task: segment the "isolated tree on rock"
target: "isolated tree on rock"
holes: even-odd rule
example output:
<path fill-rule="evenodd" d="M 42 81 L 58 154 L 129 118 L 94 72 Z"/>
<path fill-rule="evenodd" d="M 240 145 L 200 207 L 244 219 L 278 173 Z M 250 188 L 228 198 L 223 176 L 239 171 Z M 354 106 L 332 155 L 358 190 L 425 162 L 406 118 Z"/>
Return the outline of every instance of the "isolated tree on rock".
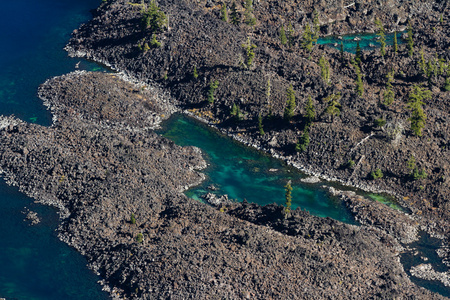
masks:
<path fill-rule="evenodd" d="M 314 33 L 313 33 L 309 24 L 306 24 L 304 31 L 302 35 L 302 47 L 310 52 L 312 51 L 314 38 Z"/>
<path fill-rule="evenodd" d="M 228 13 L 226 3 L 224 2 L 223 1 L 222 6 L 220 11 L 221 15 L 221 19 L 225 22 L 228 22 L 229 21 L 228 17 Z"/>
<path fill-rule="evenodd" d="M 238 25 L 240 22 L 240 17 L 238 12 L 237 9 L 236 3 L 233 0 L 231 7 L 231 14 L 230 12 L 231 19 L 231 23 L 235 25 Z"/>
<path fill-rule="evenodd" d="M 286 45 L 287 43 L 287 38 L 285 32 L 284 25 L 282 25 L 279 32 L 280 32 L 280 40 L 282 45 Z"/>
<path fill-rule="evenodd" d="M 285 197 L 286 203 L 285 201 L 284 215 L 285 219 L 288 218 L 289 215 L 291 211 L 292 199 L 292 194 L 291 196 L 292 191 L 291 180 L 289 180 L 286 185 L 285 188 Z"/>
<path fill-rule="evenodd" d="M 417 85 L 414 85 L 412 90 L 409 95 L 408 107 L 411 111 L 411 117 L 408 119 L 411 123 L 411 129 L 416 136 L 422 136 L 422 130 L 425 126 L 426 118 L 427 118 L 422 106 L 424 105 L 423 100 L 427 99 L 431 99 L 431 93 L 429 90 L 423 89 Z"/>
<path fill-rule="evenodd" d="M 315 110 L 313 102 L 311 97 L 309 94 L 305 109 L 305 117 L 307 121 L 307 124 L 310 125 L 315 118 Z"/>
<path fill-rule="evenodd" d="M 292 84 L 291 84 L 287 90 L 287 96 L 286 107 L 284 113 L 284 119 L 288 121 L 289 121 L 292 119 L 296 105 L 295 98 L 295 93 Z"/>
<path fill-rule="evenodd" d="M 254 26 L 256 23 L 256 19 L 253 15 L 253 1 L 251 0 L 245 0 L 244 8 L 245 8 L 244 16 L 245 20 L 245 23 L 250 26 Z"/>
<path fill-rule="evenodd" d="M 385 56 L 386 52 L 385 48 L 386 46 L 386 41 L 385 30 L 381 20 L 377 19 L 375 20 L 375 24 L 377 28 L 377 35 L 379 36 L 380 48 L 380 52 L 383 57 Z"/>
<path fill-rule="evenodd" d="M 408 54 L 411 58 L 413 56 L 414 50 L 414 46 L 413 35 L 412 26 L 410 22 L 409 21 L 408 29 L 407 46 L 408 50 Z"/>

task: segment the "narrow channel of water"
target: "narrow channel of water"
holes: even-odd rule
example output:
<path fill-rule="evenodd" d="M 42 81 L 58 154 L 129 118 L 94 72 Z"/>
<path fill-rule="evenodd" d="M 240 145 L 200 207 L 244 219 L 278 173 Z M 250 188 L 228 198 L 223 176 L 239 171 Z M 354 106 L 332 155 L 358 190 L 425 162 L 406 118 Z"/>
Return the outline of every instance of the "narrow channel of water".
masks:
<path fill-rule="evenodd" d="M 329 196 L 326 187 L 334 183 L 324 182 L 311 184 L 303 183 L 299 180 L 305 176 L 295 168 L 288 166 L 283 162 L 255 149 L 243 145 L 200 122 L 184 115 L 176 114 L 164 123 L 162 129 L 158 132 L 182 146 L 190 145 L 199 147 L 203 152 L 209 166 L 204 172 L 207 176 L 207 180 L 200 185 L 185 192 L 189 197 L 200 200 L 202 195 L 207 193 L 226 194 L 231 198 L 240 201 L 245 200 L 262 205 L 273 203 L 285 204 L 285 185 L 288 180 L 292 180 L 292 207 L 304 209 L 319 217 L 328 217 L 348 223 L 354 223 L 354 218 L 339 199 Z M 386 196 L 370 194 L 372 199 L 382 201 L 398 209 L 397 205 Z M 210 186 L 216 187 L 218 191 L 211 191 Z M 337 186 L 341 189 L 348 189 L 347 187 Z"/>
<path fill-rule="evenodd" d="M 343 50 L 354 54 L 356 53 L 357 41 L 356 39 L 359 39 L 360 48 L 363 50 L 372 50 L 380 47 L 380 43 L 377 39 L 377 35 L 373 33 L 362 33 L 358 34 L 353 34 L 338 36 L 328 36 L 319 38 L 317 43 L 323 45 L 327 45 L 339 50 L 341 46 L 341 41 L 343 44 Z M 394 37 L 395 33 L 387 33 L 386 36 L 386 45 L 391 47 L 394 43 Z M 397 40 L 398 44 L 403 44 L 404 42 L 401 36 L 404 33 L 400 31 L 397 35 Z"/>

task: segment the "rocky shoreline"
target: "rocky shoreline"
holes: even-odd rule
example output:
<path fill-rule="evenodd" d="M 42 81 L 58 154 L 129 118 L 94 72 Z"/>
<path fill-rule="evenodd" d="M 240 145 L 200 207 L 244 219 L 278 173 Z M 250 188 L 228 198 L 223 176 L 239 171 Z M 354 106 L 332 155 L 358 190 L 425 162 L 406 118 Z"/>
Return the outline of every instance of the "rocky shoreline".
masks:
<path fill-rule="evenodd" d="M 60 238 L 86 256 L 90 267 L 100 275 L 112 298 L 131 299 L 214 299 L 298 299 L 309 298 L 354 299 L 391 297 L 425 299 L 444 299 L 439 295 L 418 287 L 410 281 L 398 258 L 403 246 L 415 240 L 420 229 L 449 243 L 450 235 L 448 93 L 436 87 L 444 77 L 434 78 L 433 99 L 424 106 L 428 119 L 423 138 L 419 138 L 404 130 L 394 144 L 387 133 L 389 126 L 375 127 L 373 122 L 381 117 L 394 127 L 407 121 L 407 94 L 413 83 L 424 82 L 419 67 L 408 57 L 404 45 L 399 54 L 390 53 L 382 58 L 377 51 L 363 53 L 361 68 L 366 73 L 364 98 L 354 92 L 354 70 L 349 64 L 353 56 L 318 45 L 310 53 L 300 47 L 300 31 L 313 17 L 313 3 L 306 0 L 298 11 L 290 4 L 267 0 L 254 3 L 257 26 L 233 25 L 219 20 L 219 1 L 159 1 L 158 5 L 170 16 L 169 28 L 157 35 L 163 46 L 143 52 L 138 51 L 137 44 L 150 35 L 140 25 L 142 5 L 120 0 L 104 1 L 94 13 L 94 20 L 75 31 L 67 48 L 69 55 L 88 58 L 123 72 L 119 74 L 76 72 L 48 80 L 39 90 L 39 95 L 53 113 L 55 123 L 49 129 L 8 117 L 0 117 L 0 172 L 9 184 L 18 185 L 22 191 L 43 203 L 57 206 L 61 212 Z M 250 146 L 266 151 L 311 175 L 374 191 L 386 191 L 396 196 L 410 215 L 346 192 L 337 192 L 361 225 L 355 226 L 312 216 L 298 209 L 285 219 L 281 207 L 274 205 L 263 207 L 247 203 L 217 202 L 216 208 L 189 199 L 180 192 L 204 179 L 199 169 L 206 167 L 200 150 L 194 147 L 179 147 L 152 132 L 160 122 L 178 110 L 184 110 Z M 416 43 L 424 49 L 426 57 L 447 57 L 447 26 L 428 27 L 438 21 L 442 10 L 447 23 L 446 5 L 433 2 L 395 1 L 394 6 L 375 6 L 371 1 L 348 7 L 341 3 L 326 1 L 317 6 L 322 34 L 374 30 L 373 19 L 379 16 L 390 30 L 402 28 L 409 18 L 414 25 Z M 309 129 L 311 143 L 304 152 L 296 153 L 293 147 L 305 130 L 304 105 L 307 95 L 314 99 L 317 115 Z M 394 81 L 397 103 L 387 108 L 379 104 L 388 66 L 397 70 Z M 282 120 L 286 89 L 292 83 L 298 99 L 296 115 L 289 123 Z M 296 32 L 294 45 L 288 48 L 279 42 L 278 29 L 289 20 Z M 258 46 L 253 66 L 242 66 L 242 45 L 248 37 Z M 427 178 L 410 181 L 406 161 L 411 155 L 428 174 Z M 335 117 L 326 116 L 326 96 L 341 94 L 341 114 Z M 318 63 L 321 56 L 327 57 L 333 74 L 330 85 L 323 81 Z M 422 278 L 447 279 L 426 266 L 410 272 Z M 212 80 L 220 81 L 213 104 L 205 100 Z M 385 177 L 371 181 L 367 175 L 376 168 L 384 169 Z M 259 133 L 257 118 L 262 112 L 265 135 Z M 237 117 L 229 114 L 234 103 L 242 109 Z M 449 261 L 448 247 L 439 251 L 445 263 Z M 192 75 L 194 65 L 198 71 L 198 79 Z M 353 159 L 355 166 L 345 167 Z M 267 94 L 267 78 L 271 85 Z"/>

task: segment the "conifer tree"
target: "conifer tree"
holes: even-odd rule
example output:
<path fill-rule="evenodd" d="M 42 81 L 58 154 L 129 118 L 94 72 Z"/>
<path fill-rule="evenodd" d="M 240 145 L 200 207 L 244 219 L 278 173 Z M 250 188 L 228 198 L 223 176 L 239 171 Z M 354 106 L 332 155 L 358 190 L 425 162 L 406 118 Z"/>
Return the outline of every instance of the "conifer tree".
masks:
<path fill-rule="evenodd" d="M 231 19 L 231 23 L 235 25 L 238 25 L 240 22 L 240 18 L 235 1 L 233 1 L 231 7 L 231 14 L 230 12 Z"/>
<path fill-rule="evenodd" d="M 247 39 L 247 43 L 246 44 L 242 44 L 242 47 L 245 49 L 246 53 L 247 60 L 246 63 L 247 68 L 250 68 L 254 59 L 255 56 L 254 49 L 257 48 L 256 45 L 252 44 L 252 43 L 249 36 Z"/>
<path fill-rule="evenodd" d="M 340 54 L 341 62 L 345 61 L 344 60 L 344 48 L 343 41 L 341 41 L 340 48 Z"/>
<path fill-rule="evenodd" d="M 228 17 L 228 13 L 226 4 L 227 3 L 223 2 L 222 5 L 220 12 L 221 16 L 221 18 L 224 22 L 228 22 L 229 21 Z"/>
<path fill-rule="evenodd" d="M 330 67 L 329 63 L 324 56 L 321 56 L 320 60 L 319 58 L 319 65 L 321 68 L 321 76 L 324 81 L 324 82 L 328 84 L 330 80 Z"/>
<path fill-rule="evenodd" d="M 305 50 L 306 49 L 311 52 L 313 47 L 313 33 L 309 24 L 306 24 L 304 31 L 302 35 L 302 46 Z"/>
<path fill-rule="evenodd" d="M 284 119 L 288 121 L 289 121 L 292 119 L 296 105 L 295 98 L 295 93 L 292 84 L 291 84 L 287 90 L 287 96 L 286 107 L 284 113 Z"/>
<path fill-rule="evenodd" d="M 210 83 L 208 91 L 208 102 L 212 104 L 213 104 L 215 99 L 214 98 L 214 93 L 217 88 L 218 88 L 219 82 L 216 80 Z"/>
<path fill-rule="evenodd" d="M 287 43 L 287 38 L 285 33 L 284 26 L 282 25 L 279 32 L 280 32 L 280 37 L 281 43 L 282 45 L 286 45 Z"/>
<path fill-rule="evenodd" d="M 244 16 L 244 20 L 247 25 L 252 26 L 256 24 L 256 19 L 253 15 L 253 1 L 251 0 L 245 0 L 244 8 L 245 8 Z"/>
<path fill-rule="evenodd" d="M 167 18 L 165 14 L 160 9 L 156 4 L 157 3 L 153 0 L 152 0 L 149 5 L 148 9 L 143 11 L 143 15 L 141 19 L 141 23 L 143 28 L 145 29 L 149 28 L 151 32 L 156 33 L 154 32 L 160 31 L 163 27 L 167 25 Z"/>
<path fill-rule="evenodd" d="M 196 80 L 197 79 L 199 75 L 198 76 L 198 72 L 196 66 L 194 66 L 193 72 L 193 76 Z"/>
<path fill-rule="evenodd" d="M 340 111 L 339 107 L 341 106 L 339 102 L 340 98 L 341 100 L 341 96 L 340 92 L 336 94 L 332 94 L 324 99 L 327 103 L 328 101 L 328 105 L 326 109 L 326 113 L 333 117 L 332 118 L 334 121 L 334 116 L 338 116 L 340 115 Z"/>
<path fill-rule="evenodd" d="M 289 47 L 292 47 L 294 43 L 294 32 L 291 22 L 289 22 L 288 27 L 288 43 Z"/>
<path fill-rule="evenodd" d="M 260 134 L 263 135 L 265 134 L 263 127 L 263 118 L 261 114 L 259 114 L 258 117 L 258 129 Z"/>
<path fill-rule="evenodd" d="M 296 145 L 296 148 L 295 148 L 297 152 L 305 152 L 306 150 L 306 149 L 310 143 L 309 133 L 307 129 L 306 128 L 303 134 Z"/>
<path fill-rule="evenodd" d="M 355 60 L 358 65 L 361 65 L 362 52 L 359 41 L 357 41 L 355 57 Z"/>
<path fill-rule="evenodd" d="M 307 124 L 311 124 L 315 117 L 315 109 L 311 96 L 309 95 L 306 103 L 305 112 L 305 117 L 307 121 Z"/>
<path fill-rule="evenodd" d="M 356 62 L 354 62 L 355 72 L 357 76 L 356 81 L 356 86 L 355 90 L 360 97 L 362 97 L 364 93 L 364 85 L 363 85 L 361 69 L 360 68 Z"/>
<path fill-rule="evenodd" d="M 377 19 L 375 20 L 375 24 L 377 27 L 377 35 L 379 36 L 380 48 L 380 52 L 383 57 L 384 57 L 386 53 L 385 46 L 386 48 L 386 43 L 385 30 L 381 20 Z"/>
<path fill-rule="evenodd" d="M 395 31 L 394 34 L 394 39 L 393 43 L 394 53 L 397 53 L 398 51 L 398 44 L 397 35 L 397 31 Z"/>
<path fill-rule="evenodd" d="M 289 180 L 286 185 L 285 188 L 285 197 L 286 203 L 285 201 L 284 215 L 285 219 L 287 219 L 291 211 L 292 201 L 292 191 L 291 180 Z"/>
<path fill-rule="evenodd" d="M 422 130 L 425 126 L 426 116 L 422 106 L 424 105 L 423 100 L 427 99 L 431 99 L 431 93 L 429 90 L 423 89 L 417 85 L 414 85 L 412 90 L 409 95 L 408 107 L 411 111 L 411 117 L 408 119 L 411 123 L 411 129 L 416 136 L 422 136 Z"/>
<path fill-rule="evenodd" d="M 408 54 L 411 58 L 413 56 L 414 46 L 413 35 L 412 26 L 410 22 L 409 21 L 408 30 L 408 35 L 407 42 L 408 50 Z"/>

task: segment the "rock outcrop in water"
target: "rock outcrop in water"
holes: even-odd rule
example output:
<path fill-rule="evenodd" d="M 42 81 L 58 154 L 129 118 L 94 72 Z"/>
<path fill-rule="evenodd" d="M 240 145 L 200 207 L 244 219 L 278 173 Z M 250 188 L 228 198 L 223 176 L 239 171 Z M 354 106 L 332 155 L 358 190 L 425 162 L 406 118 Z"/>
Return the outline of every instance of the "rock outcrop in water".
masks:
<path fill-rule="evenodd" d="M 74 73 L 49 80 L 40 88 L 40 93 L 57 117 L 53 126 L 48 128 L 11 119 L 0 130 L 0 166 L 8 183 L 19 185 L 20 189 L 44 203 L 58 206 L 64 214 L 59 230 L 59 237 L 86 256 L 90 266 L 104 278 L 103 284 L 112 288 L 111 297 L 149 299 L 208 298 L 247 299 L 354 298 L 414 297 L 433 299 L 442 298 L 411 283 L 397 258 L 398 242 L 390 235 L 369 226 L 348 225 L 328 218 L 322 219 L 296 209 L 287 220 L 282 214 L 282 207 L 272 205 L 264 207 L 246 203 L 233 203 L 220 211 L 210 206 L 188 198 L 181 193 L 187 186 L 198 183 L 203 177 L 194 170 L 206 167 L 200 151 L 193 147 L 180 147 L 147 129 L 158 124 L 155 115 L 168 114 L 171 108 L 156 101 L 157 89 L 152 93 L 123 81 L 113 74 L 91 73 Z M 114 107 L 121 107 L 122 111 L 114 111 Z M 401 212 L 391 211 L 399 216 Z"/>

